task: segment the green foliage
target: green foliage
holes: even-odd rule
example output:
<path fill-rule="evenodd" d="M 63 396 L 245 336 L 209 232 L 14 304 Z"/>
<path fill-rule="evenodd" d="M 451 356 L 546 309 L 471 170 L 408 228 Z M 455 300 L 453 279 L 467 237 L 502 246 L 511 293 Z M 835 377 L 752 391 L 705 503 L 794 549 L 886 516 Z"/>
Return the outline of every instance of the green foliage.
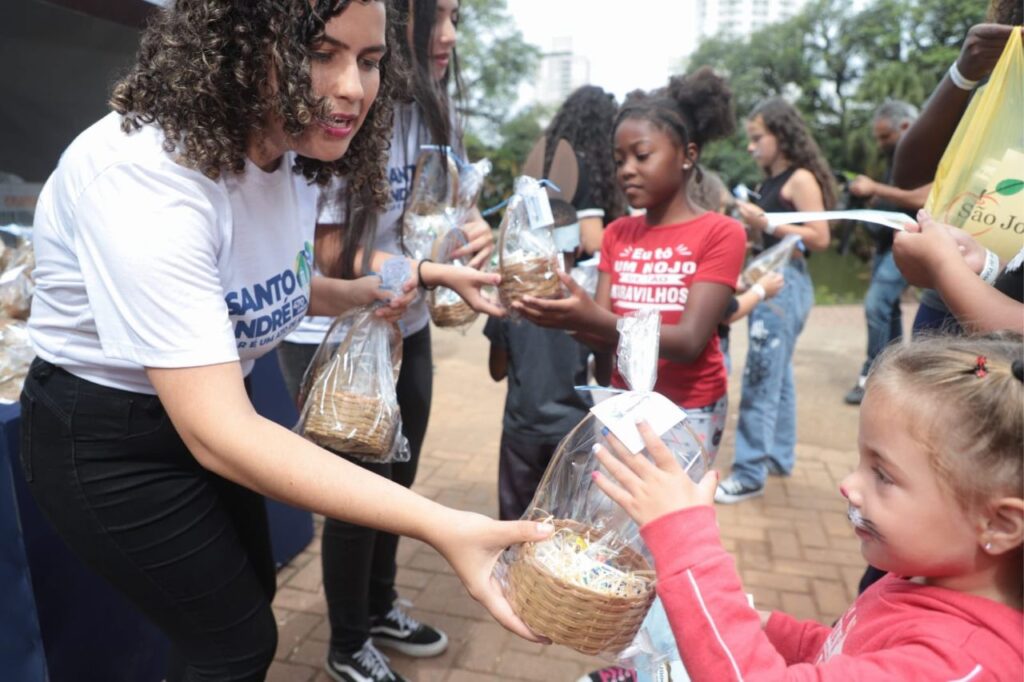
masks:
<path fill-rule="evenodd" d="M 536 105 L 523 111 L 498 128 L 499 145 L 489 145 L 470 130 L 465 136 L 464 140 L 469 158 L 473 160 L 485 157 L 491 161 L 492 169 L 480 198 L 479 206 L 483 209 L 496 205 L 511 194 L 514 180 L 533 145 L 541 137 L 543 130 L 540 121 L 550 118 L 551 113 L 549 109 L 540 105 Z M 500 213 L 488 217 L 488 220 L 495 228 L 500 220 Z"/>
<path fill-rule="evenodd" d="M 900 99 L 921 106 L 956 57 L 969 26 L 984 20 L 985 3 L 978 0 L 875 0 L 856 13 L 848 0 L 812 0 L 801 13 L 791 19 L 765 27 L 747 40 L 723 35 L 704 40 L 683 66 L 686 71 L 706 63 L 727 74 L 733 87 L 738 115 L 742 118 L 762 97 L 784 95 L 801 110 L 833 169 L 862 172 L 879 178 L 884 167 L 871 134 L 871 116 L 875 107 L 887 98 Z M 721 173 L 730 182 L 757 180 L 745 151 L 746 139 L 742 133 L 708 147 L 702 162 Z"/>
<path fill-rule="evenodd" d="M 483 131 L 492 131 L 504 123 L 516 100 L 519 83 L 535 72 L 540 56 L 540 49 L 526 42 L 508 14 L 506 0 L 462 0 L 460 7 L 460 21 L 458 43 L 458 51 L 466 99 L 461 108 L 461 113 L 469 119 L 469 125 Z"/>

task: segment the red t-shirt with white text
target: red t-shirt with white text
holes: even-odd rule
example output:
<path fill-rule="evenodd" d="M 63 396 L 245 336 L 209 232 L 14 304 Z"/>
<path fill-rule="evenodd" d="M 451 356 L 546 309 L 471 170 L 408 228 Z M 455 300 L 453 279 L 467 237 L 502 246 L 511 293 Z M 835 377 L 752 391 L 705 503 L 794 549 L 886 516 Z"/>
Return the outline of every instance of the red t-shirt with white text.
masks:
<path fill-rule="evenodd" d="M 647 226 L 645 215 L 619 218 L 608 226 L 603 237 L 599 269 L 611 277 L 611 306 L 614 314 L 621 315 L 640 309 L 655 308 L 661 311 L 662 326 L 677 325 L 685 311 L 690 289 L 695 282 L 715 282 L 734 288 L 743 263 L 746 241 L 744 230 L 736 220 L 715 212 L 708 212 L 690 221 L 654 227 Z M 712 404 L 726 393 L 727 378 L 717 334 L 712 334 L 710 341 L 695 362 L 684 364 L 660 358 L 655 389 L 683 408 L 696 408 Z M 625 387 L 617 371 L 613 378 L 613 385 Z"/>

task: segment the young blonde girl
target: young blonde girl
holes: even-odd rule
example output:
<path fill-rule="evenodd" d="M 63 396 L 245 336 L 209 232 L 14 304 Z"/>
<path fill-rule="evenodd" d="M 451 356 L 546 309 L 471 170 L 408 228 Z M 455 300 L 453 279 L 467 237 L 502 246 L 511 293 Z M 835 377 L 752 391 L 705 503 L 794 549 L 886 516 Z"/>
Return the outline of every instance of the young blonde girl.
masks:
<path fill-rule="evenodd" d="M 640 426 L 654 459 L 600 452 L 597 456 L 619 483 L 598 475 L 596 483 L 642 525 L 641 532 L 655 559 L 659 589 L 683 662 L 693 679 L 850 680 L 913 679 L 946 680 L 1020 680 L 1024 674 L 1024 614 L 1022 610 L 1022 541 L 1024 537 L 1024 383 L 1024 349 L 1020 336 L 969 338 L 940 337 L 886 351 L 869 377 L 860 416 L 859 465 L 840 485 L 865 560 L 889 573 L 862 594 L 833 626 L 799 621 L 781 612 L 758 612 L 748 606 L 733 563 L 721 545 L 712 504 L 717 475 L 709 474 L 698 484 L 692 483 L 646 425 Z"/>

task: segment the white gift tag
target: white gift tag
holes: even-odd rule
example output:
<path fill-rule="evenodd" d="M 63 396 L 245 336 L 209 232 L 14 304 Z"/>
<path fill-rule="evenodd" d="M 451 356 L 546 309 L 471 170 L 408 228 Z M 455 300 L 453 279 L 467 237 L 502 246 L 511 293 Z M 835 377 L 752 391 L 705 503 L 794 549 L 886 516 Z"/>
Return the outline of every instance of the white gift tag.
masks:
<path fill-rule="evenodd" d="M 659 437 L 686 418 L 685 412 L 667 398 L 655 392 L 626 392 L 605 400 L 589 409 L 611 432 L 621 442 L 634 454 L 644 449 L 643 439 L 636 427 L 637 417 L 643 417 Z"/>
<path fill-rule="evenodd" d="M 527 213 L 529 227 L 531 230 L 553 225 L 554 222 L 547 193 L 539 185 L 536 188 L 523 194 L 524 203 Z"/>

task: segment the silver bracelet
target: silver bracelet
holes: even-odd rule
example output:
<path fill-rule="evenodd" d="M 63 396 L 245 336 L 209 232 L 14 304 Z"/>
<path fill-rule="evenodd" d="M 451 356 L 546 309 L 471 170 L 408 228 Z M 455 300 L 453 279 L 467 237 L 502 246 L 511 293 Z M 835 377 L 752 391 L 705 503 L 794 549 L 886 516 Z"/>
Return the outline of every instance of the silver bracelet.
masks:
<path fill-rule="evenodd" d="M 999 258 L 993 251 L 986 249 L 986 256 L 984 265 L 982 270 L 978 276 L 989 285 L 994 285 L 999 273 Z"/>
<path fill-rule="evenodd" d="M 979 81 L 977 80 L 971 80 L 964 77 L 958 69 L 956 61 L 954 61 L 951 65 L 948 72 L 950 79 L 957 88 L 967 91 L 971 91 L 978 85 Z"/>

